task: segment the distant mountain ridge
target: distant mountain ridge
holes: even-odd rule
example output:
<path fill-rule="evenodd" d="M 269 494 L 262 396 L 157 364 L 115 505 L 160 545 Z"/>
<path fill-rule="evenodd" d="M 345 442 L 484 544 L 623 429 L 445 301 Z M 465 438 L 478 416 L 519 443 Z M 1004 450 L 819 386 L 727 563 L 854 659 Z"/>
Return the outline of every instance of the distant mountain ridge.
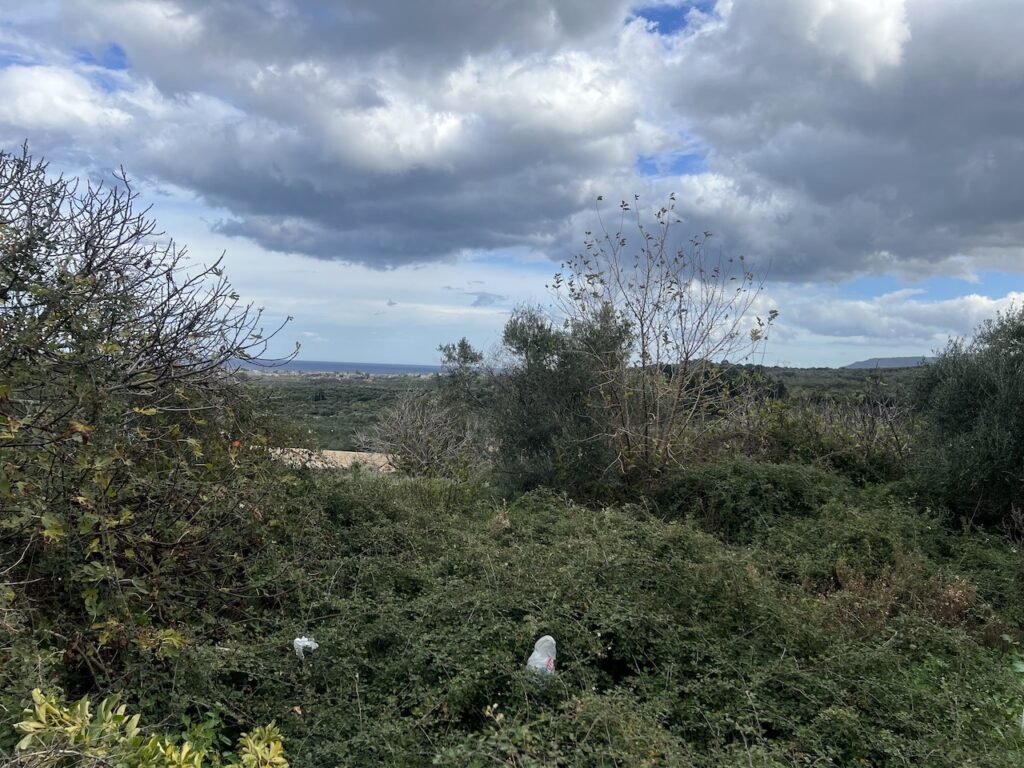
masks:
<path fill-rule="evenodd" d="M 910 357 L 890 357 L 872 358 L 865 360 L 855 362 L 843 367 L 847 369 L 897 368 L 915 367 L 934 362 L 936 358 L 925 356 L 914 356 Z"/>

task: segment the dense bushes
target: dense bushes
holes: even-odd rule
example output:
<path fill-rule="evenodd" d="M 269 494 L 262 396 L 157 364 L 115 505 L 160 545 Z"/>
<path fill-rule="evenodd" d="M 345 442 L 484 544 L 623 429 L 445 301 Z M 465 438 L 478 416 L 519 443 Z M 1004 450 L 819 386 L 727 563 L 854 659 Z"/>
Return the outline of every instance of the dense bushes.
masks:
<path fill-rule="evenodd" d="M 735 459 L 709 464 L 698 464 L 675 471 L 653 495 L 659 513 L 671 519 L 692 518 L 703 527 L 733 541 L 747 541 L 771 528 L 786 517 L 814 514 L 825 504 L 850 489 L 841 477 L 804 464 L 771 464 L 742 459 Z"/>
<path fill-rule="evenodd" d="M 916 392 L 917 404 L 927 417 L 930 432 L 919 468 L 922 492 L 958 515 L 985 525 L 1020 526 L 1017 518 L 1024 507 L 1024 309 L 1016 309 L 983 324 L 972 341 L 951 340 L 934 364 L 928 366 Z"/>
<path fill-rule="evenodd" d="M 657 371 L 640 370 L 632 360 L 634 337 L 629 323 L 608 304 L 591 316 L 573 318 L 558 328 L 550 316 L 536 308 L 518 308 L 506 323 L 495 367 L 477 371 L 474 377 L 447 375 L 440 377 L 441 403 L 432 410 L 439 415 L 454 407 L 461 417 L 443 419 L 461 435 L 467 431 L 460 425 L 469 413 L 480 442 L 458 453 L 467 461 L 486 453 L 504 488 L 520 491 L 538 487 L 559 488 L 580 499 L 609 500 L 652 491 L 708 461 L 739 456 L 779 464 L 801 464 L 840 474 L 861 485 L 904 479 L 918 449 L 920 430 L 903 389 L 890 389 L 877 373 L 862 379 L 860 391 L 837 396 L 791 397 L 759 367 L 701 362 L 703 375 L 690 371 L 684 381 L 671 364 Z M 376 439 L 367 444 L 381 451 L 402 443 L 406 432 L 400 408 L 391 408 L 376 426 Z M 674 396 L 688 399 L 668 406 L 654 395 L 641 396 L 643 387 L 681 387 Z M 401 461 L 412 474 L 430 475 L 427 461 Z M 443 465 L 449 452 L 433 449 L 434 440 L 416 439 Z M 446 434 L 449 430 L 432 426 L 411 431 L 416 434 Z M 674 421 L 668 414 L 680 406 L 689 414 Z M 608 378 L 613 370 L 620 381 L 611 389 Z M 652 434 L 643 434 L 644 412 Z M 416 451 L 401 449 L 398 454 L 412 456 Z"/>
<path fill-rule="evenodd" d="M 449 481 L 307 474 L 278 498 L 267 552 L 246 564 L 236 604 L 247 620 L 190 639 L 174 665 L 139 678 L 132 688 L 150 717 L 170 722 L 211 712 L 239 729 L 276 719 L 294 765 L 598 765 L 631 764 L 716 766 L 757 764 L 1010 766 L 1024 757 L 1017 718 L 1024 693 L 997 638 L 1005 631 L 992 604 L 1020 605 L 1020 583 L 982 583 L 963 559 L 983 570 L 977 552 L 967 559 L 962 540 L 901 506 L 855 498 L 804 511 L 748 536 L 749 546 L 735 549 L 686 521 L 664 521 L 640 508 L 593 510 L 541 490 L 508 502 Z M 524 674 L 525 660 L 537 635 L 552 633 L 559 642 L 558 678 L 540 689 Z M 314 635 L 321 649 L 300 661 L 289 646 L 298 634 Z M 994 539 L 978 543 L 993 558 L 1013 558 L 1009 545 Z"/>
<path fill-rule="evenodd" d="M 437 392 L 392 413 L 405 431 L 396 454 L 417 479 L 284 468 L 269 460 L 261 418 L 224 362 L 258 350 L 261 333 L 214 268 L 190 279 L 174 249 L 154 249 L 151 224 L 131 212 L 131 196 L 78 193 L 27 160 L 4 155 L 0 177 L 2 285 L 0 503 L 0 706 L 10 726 L 34 687 L 35 723 L 0 730 L 0 750 L 29 735 L 21 765 L 57 765 L 80 758 L 130 765 L 195 765 L 200 750 L 215 764 L 284 767 L 276 721 L 296 765 L 1011 766 L 1024 759 L 1020 646 L 1024 599 L 1020 556 L 1007 540 L 966 530 L 955 534 L 874 482 L 899 475 L 907 432 L 887 432 L 882 410 L 790 417 L 758 382 L 675 340 L 671 360 L 639 345 L 633 323 L 674 314 L 622 314 L 604 291 L 647 296 L 648 288 L 583 280 L 598 294 L 561 328 L 530 309 L 516 313 L 505 332 L 506 364 L 489 372 L 466 341 L 442 348 L 449 370 Z M 1000 425 L 1019 416 L 1010 377 L 1018 337 L 997 322 L 963 360 L 954 348 L 923 391 L 939 433 L 965 424 L 1008 440 Z M 559 640 L 558 675 L 546 686 L 525 674 L 524 662 L 537 636 L 550 633 Z M 95 719 L 62 701 L 115 690 L 159 729 L 137 733 L 134 720 L 108 703 Z M 735 308 L 725 296 L 678 284 L 650 290 L 680 311 L 693 295 L 710 307 Z M 983 402 L 962 403 L 983 376 L 975 360 L 1005 361 Z M 985 499 L 993 513 L 1015 503 L 1011 460 L 1006 460 L 999 494 Z M 654 241 L 655 271 L 686 269 Z M 291 648 L 297 635 L 314 635 L 320 649 L 301 658 Z M 516 493 L 476 475 L 492 462 Z M 745 271 L 741 309 L 757 285 Z M 746 339 L 759 345 L 765 326 L 754 325 Z M 951 462 L 957 442 L 935 442 Z M 942 421 L 955 406 L 966 421 Z"/>
<path fill-rule="evenodd" d="M 1015 765 L 1024 757 L 1024 738 L 1016 724 L 1024 693 L 999 636 L 1015 633 L 1024 593 L 1010 545 L 999 538 L 949 534 L 934 520 L 815 470 L 730 462 L 679 482 L 680 504 L 692 488 L 710 495 L 739 522 L 737 533 L 711 526 L 746 545 L 731 546 L 688 519 L 667 521 L 657 508 L 583 508 L 545 490 L 510 501 L 453 481 L 302 471 L 284 482 L 265 506 L 260 542 L 213 601 L 202 601 L 189 623 L 181 622 L 182 644 L 163 660 L 143 655 L 122 659 L 126 700 L 167 731 L 228 740 L 260 723 L 278 721 L 293 765 L 674 765 Z M 541 689 L 523 673 L 535 637 L 547 632 L 559 640 L 558 678 Z M 290 643 L 299 634 L 314 636 L 321 648 L 300 660 Z M 182 578 L 176 590 L 202 588 L 203 578 Z M 74 679 L 57 673 L 48 683 L 72 687 Z M 733 494 L 719 488 L 756 477 Z M 26 696 L 11 683 L 6 701 Z"/>
<path fill-rule="evenodd" d="M 264 456 L 265 435 L 248 391 L 239 385 L 227 364 L 239 358 L 256 358 L 266 346 L 259 311 L 241 303 L 216 266 L 190 269 L 182 251 L 158 237 L 153 221 L 134 210 L 135 198 L 125 180 L 108 190 L 46 176 L 46 167 L 26 155 L 0 154 L 0 472 L 0 689 L 0 706 L 12 713 L 29 689 L 59 686 L 78 692 L 131 688 L 149 669 L 170 666 L 192 637 L 232 615 L 222 590 L 238 583 L 239 563 L 262 547 L 261 507 L 278 471 Z"/>
<path fill-rule="evenodd" d="M 875 483 L 893 481 L 905 477 L 911 466 L 919 438 L 918 425 L 909 412 L 906 400 L 902 395 L 881 396 L 876 383 L 865 391 L 843 397 L 793 398 L 768 401 L 745 416 L 739 425 L 744 431 L 736 446 L 748 454 L 772 461 L 804 463 L 840 473 L 858 483 Z"/>

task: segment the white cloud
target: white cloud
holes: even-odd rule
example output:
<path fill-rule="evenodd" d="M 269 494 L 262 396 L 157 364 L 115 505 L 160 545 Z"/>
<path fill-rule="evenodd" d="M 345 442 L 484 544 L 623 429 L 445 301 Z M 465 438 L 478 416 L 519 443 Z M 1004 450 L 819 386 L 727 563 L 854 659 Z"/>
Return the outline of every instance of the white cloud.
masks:
<path fill-rule="evenodd" d="M 1011 308 L 1024 306 L 1024 291 L 1013 291 L 994 297 L 974 293 L 946 299 L 931 299 L 920 289 L 905 289 L 866 299 L 844 299 L 813 286 L 775 288 L 774 295 L 782 311 L 776 337 L 778 347 L 768 350 L 771 357 L 809 365 L 816 361 L 840 365 L 854 361 L 850 357 L 858 348 L 867 351 L 869 356 L 929 354 L 943 346 L 949 337 L 969 337 L 983 321 Z"/>
<path fill-rule="evenodd" d="M 442 91 L 444 101 L 460 112 L 479 115 L 494 122 L 504 122 L 503 132 L 539 137 L 563 136 L 584 139 L 631 131 L 640 106 L 634 94 L 632 80 L 616 72 L 615 64 L 581 52 L 570 51 L 553 57 L 510 60 L 503 56 L 496 60 L 470 59 L 447 78 L 447 91 Z"/>
<path fill-rule="evenodd" d="M 904 0 L 808 0 L 806 9 L 802 15 L 806 18 L 808 39 L 827 55 L 848 64 L 861 78 L 871 81 L 881 69 L 898 65 L 901 59 L 904 45 L 911 35 L 907 22 Z"/>
<path fill-rule="evenodd" d="M 1024 254 L 1024 197 L 1016 180 L 1024 169 L 1024 109 L 1015 93 L 1024 73 L 1024 19 L 1009 0 L 980 5 L 931 0 L 730 0 L 705 13 L 691 9 L 686 28 L 669 38 L 635 17 L 624 0 L 528 0 L 495 8 L 458 1 L 413 5 L 395 0 L 337 5 L 295 0 L 273 2 L 266 14 L 239 0 L 65 0 L 47 18 L 11 17 L 10 44 L 52 61 L 34 77 L 42 84 L 5 108 L 6 136 L 77 123 L 130 129 L 75 143 L 105 167 L 124 162 L 133 172 L 186 186 L 229 214 L 225 230 L 254 238 L 267 247 L 384 266 L 449 258 L 467 251 L 532 244 L 560 259 L 579 237 L 589 203 L 598 193 L 613 198 L 641 190 L 653 199 L 675 190 L 687 221 L 718 233 L 727 247 L 771 266 L 775 279 L 839 278 L 880 271 L 962 271 L 964 263 L 1010 266 Z M 114 40 L 125 50 L 131 71 L 119 74 L 117 94 L 100 93 L 66 52 L 77 47 L 100 48 Z M 633 167 L 637 157 L 693 150 L 707 155 L 708 172 L 643 180 Z"/>
<path fill-rule="evenodd" d="M 131 115 L 111 104 L 104 94 L 85 78 L 74 72 L 54 66 L 9 66 L 0 70 L 0 90 L 5 96 L 0 102 L 0 123 L 17 126 L 26 132 L 47 131 L 73 132 L 83 129 L 124 128 L 131 120 Z"/>

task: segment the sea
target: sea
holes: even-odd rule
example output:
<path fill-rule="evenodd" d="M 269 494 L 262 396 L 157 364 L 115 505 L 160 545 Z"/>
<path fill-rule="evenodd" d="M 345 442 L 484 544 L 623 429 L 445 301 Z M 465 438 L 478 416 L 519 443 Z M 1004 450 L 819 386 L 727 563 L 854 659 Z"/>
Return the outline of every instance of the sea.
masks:
<path fill-rule="evenodd" d="M 295 359 L 278 365 L 269 366 L 265 365 L 255 365 L 245 362 L 240 362 L 240 367 L 271 371 L 285 371 L 315 373 L 360 373 L 372 375 L 392 375 L 431 374 L 441 372 L 443 367 L 434 365 L 418 365 L 394 363 L 372 363 L 333 361 L 299 360 Z"/>

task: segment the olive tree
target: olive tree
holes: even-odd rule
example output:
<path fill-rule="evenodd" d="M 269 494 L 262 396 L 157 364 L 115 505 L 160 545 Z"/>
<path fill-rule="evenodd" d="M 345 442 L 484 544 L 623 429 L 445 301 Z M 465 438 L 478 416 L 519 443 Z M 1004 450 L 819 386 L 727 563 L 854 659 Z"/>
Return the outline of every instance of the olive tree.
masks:
<path fill-rule="evenodd" d="M 614 447 L 608 436 L 607 415 L 595 396 L 601 380 L 591 352 L 600 349 L 605 365 L 624 356 L 627 331 L 609 313 L 590 323 L 575 323 L 570 330 L 563 328 L 539 307 L 522 307 L 515 310 L 505 326 L 502 338 L 500 365 L 493 377 L 496 394 L 487 412 L 497 450 L 498 469 L 514 488 L 559 487 L 585 497 L 606 489 L 606 481 L 616 462 Z"/>
<path fill-rule="evenodd" d="M 1024 533 L 1024 308 L 1014 308 L 980 325 L 972 339 L 951 339 L 932 364 L 925 367 L 915 390 L 915 403 L 926 418 L 925 436 L 917 465 L 923 495 L 931 497 L 958 515 L 981 524 L 1017 527 L 1016 534 Z"/>

